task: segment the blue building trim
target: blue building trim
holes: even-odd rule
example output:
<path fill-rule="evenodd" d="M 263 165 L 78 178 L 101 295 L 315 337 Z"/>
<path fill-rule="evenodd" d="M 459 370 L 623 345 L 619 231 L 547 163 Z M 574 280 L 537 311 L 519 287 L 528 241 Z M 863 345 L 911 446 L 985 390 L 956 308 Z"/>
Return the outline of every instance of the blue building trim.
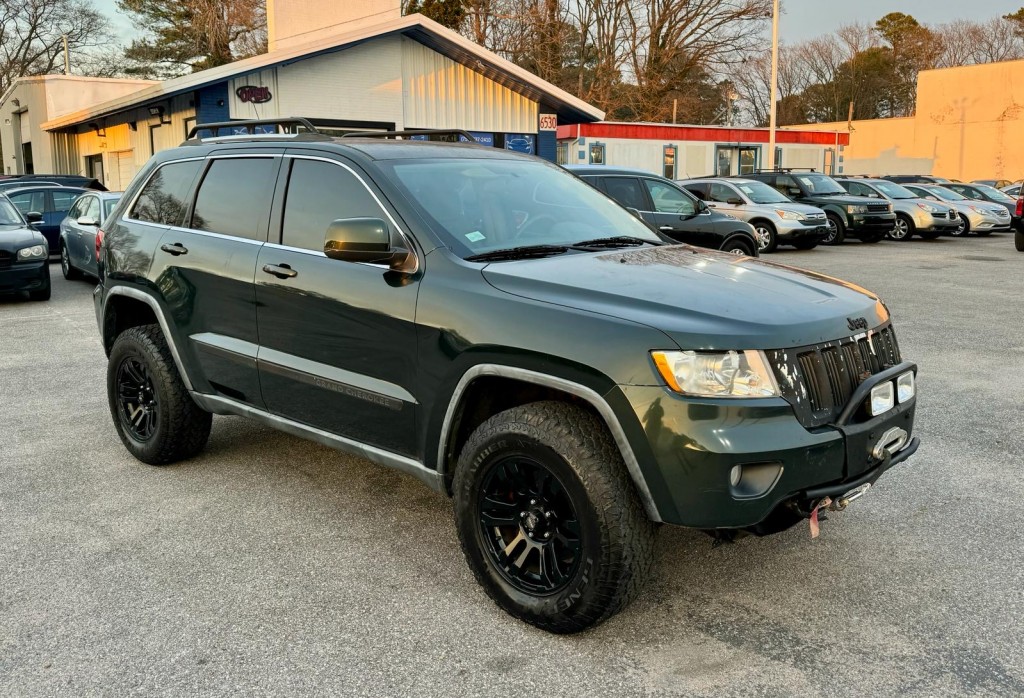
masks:
<path fill-rule="evenodd" d="M 207 123 L 222 122 L 230 120 L 229 111 L 229 103 L 228 82 L 225 81 L 204 87 L 196 91 L 196 115 L 197 123 Z"/>
<path fill-rule="evenodd" d="M 542 158 L 553 162 L 557 161 L 557 131 L 539 131 L 536 141 L 536 154 Z"/>

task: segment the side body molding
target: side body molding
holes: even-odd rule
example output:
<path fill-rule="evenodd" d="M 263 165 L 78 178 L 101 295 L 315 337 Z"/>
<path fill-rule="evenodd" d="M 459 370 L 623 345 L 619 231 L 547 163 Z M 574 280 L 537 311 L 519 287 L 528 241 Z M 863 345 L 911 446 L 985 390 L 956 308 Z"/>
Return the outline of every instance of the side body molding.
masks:
<path fill-rule="evenodd" d="M 601 395 L 584 385 L 546 374 L 498 364 L 479 364 L 466 371 L 455 388 L 444 418 L 438 450 L 438 472 L 443 477 L 446 473 L 446 458 L 455 412 L 463 394 L 474 379 L 483 376 L 499 376 L 563 391 L 585 400 L 596 409 L 608 428 L 622 456 L 648 517 L 655 522 L 661 522 L 661 518 L 632 448 L 614 412 Z"/>

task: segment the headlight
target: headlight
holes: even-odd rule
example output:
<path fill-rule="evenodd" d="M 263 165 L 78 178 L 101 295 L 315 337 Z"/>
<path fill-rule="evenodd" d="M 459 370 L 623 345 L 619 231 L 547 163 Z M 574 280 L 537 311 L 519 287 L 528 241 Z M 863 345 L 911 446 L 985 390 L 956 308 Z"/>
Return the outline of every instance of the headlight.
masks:
<path fill-rule="evenodd" d="M 40 259 L 45 259 L 47 256 L 46 246 L 42 245 L 35 245 L 30 247 L 24 248 L 18 251 L 17 256 L 19 261 L 28 261 Z"/>
<path fill-rule="evenodd" d="M 916 392 L 915 377 L 913 372 L 907 372 L 899 376 L 896 382 L 897 388 L 897 399 L 902 404 L 914 397 Z"/>
<path fill-rule="evenodd" d="M 892 204 L 893 203 L 889 203 L 887 207 L 887 211 L 889 212 L 893 212 L 894 208 Z"/>
<path fill-rule="evenodd" d="M 970 205 L 970 209 L 975 212 L 984 215 L 990 215 L 995 212 L 973 205 Z"/>
<path fill-rule="evenodd" d="M 926 212 L 935 214 L 939 209 L 932 205 L 925 203 L 917 203 L 917 206 Z"/>
<path fill-rule="evenodd" d="M 661 376 L 673 391 L 683 394 L 707 397 L 741 398 L 746 397 L 770 397 L 779 395 L 778 386 L 762 351 L 743 351 L 713 352 L 678 351 L 652 351 L 652 356 Z"/>
<path fill-rule="evenodd" d="M 870 411 L 872 416 L 877 416 L 886 412 L 893 408 L 895 404 L 895 394 L 893 382 L 891 380 L 873 387 L 870 394 Z"/>
<path fill-rule="evenodd" d="M 778 216 L 783 219 L 788 220 L 803 220 L 806 218 L 803 214 L 796 212 L 778 209 L 775 211 Z"/>
<path fill-rule="evenodd" d="M 867 205 L 850 205 L 846 207 L 846 208 L 849 213 L 854 214 L 858 214 L 867 213 Z"/>

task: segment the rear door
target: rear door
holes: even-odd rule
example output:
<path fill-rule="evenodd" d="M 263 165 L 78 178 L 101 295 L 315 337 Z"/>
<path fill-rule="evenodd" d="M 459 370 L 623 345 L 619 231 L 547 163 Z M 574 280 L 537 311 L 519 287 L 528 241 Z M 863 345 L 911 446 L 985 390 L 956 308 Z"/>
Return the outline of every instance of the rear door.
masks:
<path fill-rule="evenodd" d="M 83 254 L 80 227 L 77 223 L 77 219 L 85 215 L 88 205 L 89 196 L 82 196 L 75 203 L 69 211 L 67 217 L 60 223 L 60 235 L 63 236 L 69 259 L 74 266 L 80 267 Z"/>
<path fill-rule="evenodd" d="M 259 375 L 266 406 L 272 413 L 363 443 L 404 455 L 415 456 L 415 427 L 418 402 L 410 391 L 417 368 L 414 317 L 420 277 L 398 276 L 383 265 L 347 262 L 328 258 L 323 252 L 325 235 L 332 220 L 362 217 L 383 219 L 395 235 L 400 233 L 380 194 L 353 164 L 338 158 L 326 158 L 319 152 L 293 151 L 286 157 L 279 188 L 288 187 L 275 203 L 274 228 L 270 241 L 260 252 L 256 274 L 256 294 L 260 338 Z"/>
<path fill-rule="evenodd" d="M 271 205 L 283 151 L 233 151 L 212 154 L 205 160 L 182 225 L 168 227 L 161 238 L 151 271 L 182 337 L 179 351 L 186 354 L 185 363 L 201 367 L 198 389 L 259 407 L 263 406 L 256 365 L 258 343 L 254 278 L 258 254 L 266 239 Z"/>
<path fill-rule="evenodd" d="M 95 234 L 96 226 L 87 226 L 78 222 L 79 218 L 88 218 L 99 222 L 100 208 L 98 197 L 90 195 L 86 195 L 79 198 L 68 213 L 64 224 L 68 231 L 68 247 L 70 259 L 75 267 L 91 271 L 94 266 L 92 259 L 94 255 Z M 94 249 L 89 249 L 90 243 Z"/>
<path fill-rule="evenodd" d="M 641 181 L 652 203 L 652 221 L 660 232 L 680 242 L 707 247 L 718 248 L 710 209 L 698 209 L 698 200 L 691 194 L 672 184 L 658 180 L 643 177 Z"/>

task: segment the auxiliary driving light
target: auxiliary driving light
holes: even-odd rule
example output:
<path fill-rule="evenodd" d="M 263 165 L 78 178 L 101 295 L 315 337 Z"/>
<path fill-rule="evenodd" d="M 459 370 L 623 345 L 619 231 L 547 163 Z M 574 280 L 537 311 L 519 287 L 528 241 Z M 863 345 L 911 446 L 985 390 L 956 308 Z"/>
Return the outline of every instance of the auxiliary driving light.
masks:
<path fill-rule="evenodd" d="M 897 389 L 897 398 L 900 403 L 904 403 L 914 397 L 916 390 L 914 372 L 907 372 L 899 376 L 896 381 Z"/>
<path fill-rule="evenodd" d="M 894 386 L 891 380 L 871 388 L 870 409 L 872 416 L 877 416 L 886 412 L 894 407 L 895 403 L 895 395 Z"/>

